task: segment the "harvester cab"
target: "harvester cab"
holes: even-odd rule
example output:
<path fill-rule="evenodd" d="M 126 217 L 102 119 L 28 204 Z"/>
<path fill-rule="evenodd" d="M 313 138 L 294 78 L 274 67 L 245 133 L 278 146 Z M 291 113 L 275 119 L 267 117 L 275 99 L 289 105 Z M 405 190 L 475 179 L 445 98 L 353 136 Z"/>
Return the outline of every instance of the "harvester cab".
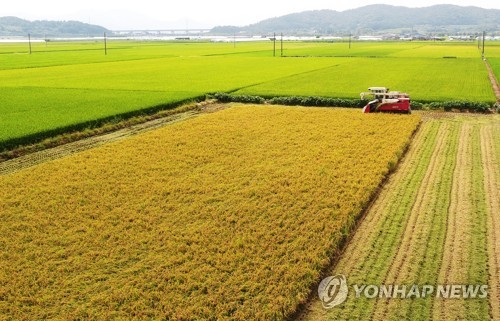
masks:
<path fill-rule="evenodd" d="M 408 94 L 397 91 L 389 91 L 389 88 L 383 87 L 368 87 L 369 92 L 364 92 L 360 94 L 361 99 L 369 98 L 370 99 L 366 106 L 362 109 L 364 113 L 379 112 L 407 113 L 411 113 L 410 99 Z"/>

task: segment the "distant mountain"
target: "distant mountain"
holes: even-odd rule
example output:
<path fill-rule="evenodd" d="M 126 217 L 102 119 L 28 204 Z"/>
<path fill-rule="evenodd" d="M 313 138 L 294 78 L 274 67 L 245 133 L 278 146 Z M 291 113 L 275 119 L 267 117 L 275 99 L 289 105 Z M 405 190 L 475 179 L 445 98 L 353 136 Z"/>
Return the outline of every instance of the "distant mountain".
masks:
<path fill-rule="evenodd" d="M 485 31 L 491 32 L 500 31 L 500 10 L 475 7 L 465 7 L 453 5 L 438 5 L 420 8 L 411 8 L 399 6 L 381 5 L 371 5 L 341 12 L 330 10 L 307 11 L 264 20 L 258 23 L 243 27 L 221 26 L 213 28 L 211 33 L 228 34 L 238 33 L 255 34 L 264 34 L 274 32 L 283 32 L 287 34 L 350 34 L 361 34 L 390 32 L 447 33 L 445 34 L 464 32 L 471 33 Z"/>
<path fill-rule="evenodd" d="M 33 36 L 39 37 L 48 36 L 46 37 L 61 36 L 94 36 L 101 35 L 105 32 L 110 32 L 105 28 L 100 26 L 88 24 L 76 21 L 47 21 L 43 20 L 31 21 L 25 20 L 15 17 L 0 17 L 0 36 L 24 36 L 29 33 Z"/>

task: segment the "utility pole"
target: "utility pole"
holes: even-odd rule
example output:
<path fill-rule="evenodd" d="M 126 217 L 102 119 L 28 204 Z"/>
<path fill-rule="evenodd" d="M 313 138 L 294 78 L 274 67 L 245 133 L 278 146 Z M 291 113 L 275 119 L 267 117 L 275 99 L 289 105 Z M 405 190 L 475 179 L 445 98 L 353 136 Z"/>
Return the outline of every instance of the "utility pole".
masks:
<path fill-rule="evenodd" d="M 482 51 L 482 56 L 484 60 L 485 46 L 485 31 L 483 31 L 483 36 Z"/>
<path fill-rule="evenodd" d="M 351 49 L 351 39 L 352 35 L 350 32 L 349 37 L 349 49 Z"/>
<path fill-rule="evenodd" d="M 283 33 L 281 33 L 281 57 L 283 57 Z"/>
<path fill-rule="evenodd" d="M 28 33 L 29 47 L 29 52 L 30 56 L 32 54 L 32 50 L 31 39 L 30 33 Z"/>
<path fill-rule="evenodd" d="M 236 48 L 236 37 L 234 32 L 233 35 L 233 48 Z"/>
<path fill-rule="evenodd" d="M 104 50 L 106 56 L 107 54 L 107 39 L 106 32 L 104 32 Z"/>
<path fill-rule="evenodd" d="M 276 33 L 274 33 L 273 38 L 273 57 L 277 56 L 276 55 Z"/>

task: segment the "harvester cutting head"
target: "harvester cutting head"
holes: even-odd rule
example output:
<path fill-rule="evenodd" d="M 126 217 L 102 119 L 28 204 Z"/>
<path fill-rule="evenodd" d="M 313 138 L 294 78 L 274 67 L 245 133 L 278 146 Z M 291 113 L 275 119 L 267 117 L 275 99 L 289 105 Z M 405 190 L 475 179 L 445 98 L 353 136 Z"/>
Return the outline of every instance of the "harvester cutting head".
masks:
<path fill-rule="evenodd" d="M 389 88 L 383 87 L 368 87 L 369 92 L 364 92 L 360 94 L 362 100 L 369 96 L 370 101 L 368 103 L 363 109 L 363 113 L 380 112 L 411 113 L 410 99 L 408 93 L 402 93 L 398 91 L 389 91 Z"/>

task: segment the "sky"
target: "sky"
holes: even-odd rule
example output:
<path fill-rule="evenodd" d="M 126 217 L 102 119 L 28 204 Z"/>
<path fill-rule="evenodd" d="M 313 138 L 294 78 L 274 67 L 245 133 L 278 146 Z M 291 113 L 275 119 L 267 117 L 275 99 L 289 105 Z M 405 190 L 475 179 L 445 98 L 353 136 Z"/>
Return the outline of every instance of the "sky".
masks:
<path fill-rule="evenodd" d="M 491 9 L 500 9 L 500 1 L 484 0 L 455 0 L 451 1 L 441 0 L 417 0 L 403 1 L 381 0 L 355 0 L 345 1 L 323 0 L 289 0 L 285 1 L 259 0 L 244 1 L 230 0 L 140 0 L 84 0 L 3 0 L 0 9 L 0 16 L 16 16 L 20 18 L 31 20 L 75 20 L 100 25 L 112 30 L 149 29 L 177 29 L 210 28 L 220 25 L 228 25 L 243 26 L 261 21 L 265 19 L 308 10 L 328 9 L 342 11 L 378 3 L 411 7 L 422 7 L 445 3 L 463 6 L 475 6 Z"/>

